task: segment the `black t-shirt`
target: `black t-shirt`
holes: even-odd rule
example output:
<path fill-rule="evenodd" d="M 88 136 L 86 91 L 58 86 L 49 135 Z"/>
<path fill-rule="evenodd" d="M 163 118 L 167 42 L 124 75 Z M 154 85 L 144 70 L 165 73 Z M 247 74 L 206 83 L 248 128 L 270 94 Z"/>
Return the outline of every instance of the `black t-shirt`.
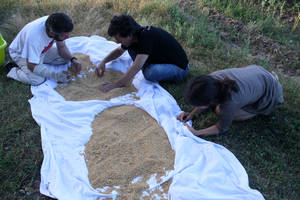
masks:
<path fill-rule="evenodd" d="M 126 47 L 122 46 L 122 48 L 133 51 L 137 54 L 145 54 L 149 55 L 149 56 L 146 62 L 148 64 L 174 64 L 181 68 L 185 70 L 188 64 L 187 56 L 184 50 L 177 40 L 170 34 L 162 29 L 155 27 L 146 26 L 142 28 L 140 32 L 137 34 L 138 42 L 131 45 L 132 46 Z"/>

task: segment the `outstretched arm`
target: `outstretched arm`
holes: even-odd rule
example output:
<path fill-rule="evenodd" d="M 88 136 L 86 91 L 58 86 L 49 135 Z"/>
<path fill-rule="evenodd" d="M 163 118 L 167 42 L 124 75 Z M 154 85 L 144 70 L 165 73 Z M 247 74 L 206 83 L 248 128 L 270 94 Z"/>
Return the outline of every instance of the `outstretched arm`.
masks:
<path fill-rule="evenodd" d="M 199 130 L 196 130 L 187 124 L 184 125 L 195 135 L 198 136 L 203 136 L 218 135 L 219 133 L 219 127 L 218 129 L 217 125 L 213 125 L 207 128 Z"/>
<path fill-rule="evenodd" d="M 145 63 L 149 56 L 150 55 L 142 54 L 138 54 L 134 62 L 126 73 L 118 81 L 114 82 L 105 83 L 100 87 L 100 91 L 104 92 L 105 93 L 115 88 L 124 86 L 126 84 L 135 76 Z"/>
<path fill-rule="evenodd" d="M 192 116 L 194 116 L 201 113 L 209 108 L 209 106 L 197 106 L 199 107 L 195 107 L 190 113 L 186 112 L 183 112 L 179 115 L 178 115 L 177 119 L 182 122 L 184 122 L 188 121 L 194 117 Z"/>
<path fill-rule="evenodd" d="M 100 77 L 103 76 L 103 75 L 105 71 L 105 64 L 111 61 L 116 59 L 122 55 L 125 51 L 125 50 L 120 47 L 122 46 L 120 46 L 115 49 L 103 59 L 99 65 L 97 66 L 95 71 L 96 75 Z"/>

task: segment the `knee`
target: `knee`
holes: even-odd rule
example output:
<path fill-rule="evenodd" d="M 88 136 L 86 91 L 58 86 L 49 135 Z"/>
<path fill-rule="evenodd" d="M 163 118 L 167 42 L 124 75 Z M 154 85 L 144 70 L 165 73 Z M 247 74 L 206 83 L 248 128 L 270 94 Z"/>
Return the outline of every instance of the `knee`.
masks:
<path fill-rule="evenodd" d="M 237 111 L 236 112 L 234 116 L 234 119 L 232 120 L 237 121 L 242 121 L 247 120 L 255 116 L 256 116 L 256 114 L 250 113 L 245 111 L 241 109 Z"/>
<path fill-rule="evenodd" d="M 31 85 L 36 86 L 38 86 L 45 82 L 47 79 L 43 77 L 39 77 L 41 78 L 37 78 L 33 80 L 32 79 Z"/>
<path fill-rule="evenodd" d="M 157 81 L 157 77 L 158 79 L 157 74 L 158 73 L 156 69 L 157 68 L 148 69 L 147 67 L 144 71 L 143 69 L 143 74 L 146 80 L 154 82 Z"/>
<path fill-rule="evenodd" d="M 36 66 L 36 65 L 31 64 L 27 64 L 27 68 L 32 72 L 34 72 L 34 70 Z"/>

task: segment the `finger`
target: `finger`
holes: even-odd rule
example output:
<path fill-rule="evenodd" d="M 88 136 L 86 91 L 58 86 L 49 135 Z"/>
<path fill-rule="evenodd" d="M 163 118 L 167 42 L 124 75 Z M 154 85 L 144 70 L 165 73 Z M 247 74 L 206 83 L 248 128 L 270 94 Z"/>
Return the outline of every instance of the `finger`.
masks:
<path fill-rule="evenodd" d="M 183 121 L 183 120 L 185 113 L 183 112 L 178 115 L 178 119 L 181 121 Z"/>
<path fill-rule="evenodd" d="M 180 122 L 182 117 L 181 116 L 181 114 L 177 116 L 177 118 Z"/>
<path fill-rule="evenodd" d="M 79 73 L 80 72 L 82 68 L 81 64 L 78 64 L 76 67 L 76 72 Z"/>
<path fill-rule="evenodd" d="M 100 74 L 100 76 L 103 76 L 104 75 L 105 69 L 101 69 Z"/>
<path fill-rule="evenodd" d="M 182 116 L 180 121 L 183 122 L 187 121 L 185 120 L 185 116 Z"/>
<path fill-rule="evenodd" d="M 95 72 L 98 77 L 100 77 L 99 68 L 96 68 Z"/>
<path fill-rule="evenodd" d="M 182 117 L 182 121 L 185 122 L 187 121 L 187 115 L 183 115 Z"/>
<path fill-rule="evenodd" d="M 101 68 L 97 68 L 97 69 L 96 73 L 97 71 L 97 76 L 100 77 L 102 77 L 104 72 L 103 71 Z"/>
<path fill-rule="evenodd" d="M 189 119 L 189 114 L 185 113 L 183 116 L 183 117 L 182 121 L 185 122 L 187 122 L 190 118 Z"/>
<path fill-rule="evenodd" d="M 67 79 L 71 79 L 72 75 L 71 72 L 67 71 L 66 73 Z"/>
<path fill-rule="evenodd" d="M 193 132 L 193 128 L 186 123 L 183 125 L 185 126 L 192 132 Z"/>
<path fill-rule="evenodd" d="M 188 127 L 186 128 L 191 128 L 191 126 L 189 124 L 185 123 L 184 122 L 184 126 Z"/>
<path fill-rule="evenodd" d="M 99 90 L 102 92 L 104 92 L 104 89 L 103 84 L 100 88 L 99 86 Z"/>
<path fill-rule="evenodd" d="M 100 91 L 104 93 L 108 92 L 106 91 L 108 90 L 104 87 L 100 87 Z"/>
<path fill-rule="evenodd" d="M 62 71 L 62 73 L 66 75 L 68 78 L 68 75 L 71 73 L 67 71 Z"/>

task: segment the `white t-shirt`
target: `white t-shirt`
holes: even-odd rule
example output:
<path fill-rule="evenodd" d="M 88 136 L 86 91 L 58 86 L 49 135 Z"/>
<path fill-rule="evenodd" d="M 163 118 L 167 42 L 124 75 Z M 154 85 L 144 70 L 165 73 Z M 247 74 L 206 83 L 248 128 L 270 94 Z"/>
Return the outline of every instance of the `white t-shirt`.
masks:
<path fill-rule="evenodd" d="M 42 52 L 49 44 L 53 39 L 53 38 L 48 37 L 47 33 L 46 32 L 46 28 L 45 23 L 48 17 L 49 16 L 44 16 L 33 21 L 24 26 L 21 31 L 17 34 L 16 38 L 14 39 L 9 47 L 10 52 L 12 52 L 16 53 L 22 58 L 29 59 L 27 60 L 31 63 L 40 64 L 43 60 L 43 56 Z"/>

